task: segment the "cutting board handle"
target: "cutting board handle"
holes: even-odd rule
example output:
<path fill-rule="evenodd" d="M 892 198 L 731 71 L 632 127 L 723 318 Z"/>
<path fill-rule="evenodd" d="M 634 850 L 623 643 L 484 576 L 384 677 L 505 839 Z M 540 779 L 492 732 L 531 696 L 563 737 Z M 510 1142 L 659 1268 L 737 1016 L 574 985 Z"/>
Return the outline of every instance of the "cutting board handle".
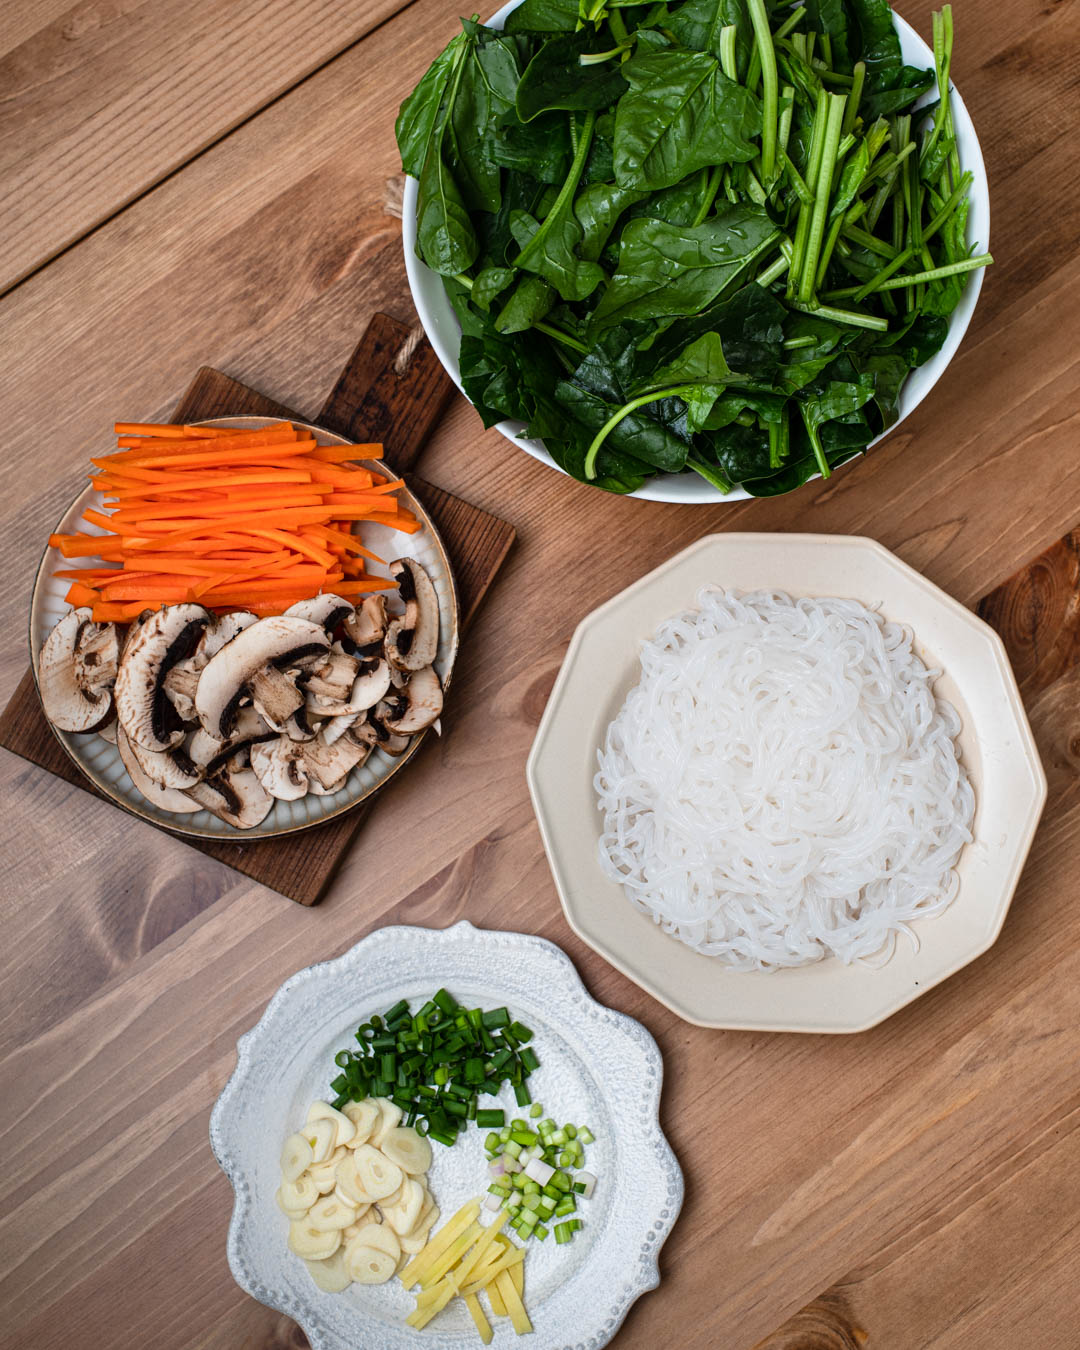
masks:
<path fill-rule="evenodd" d="M 387 446 L 387 458 L 400 473 L 411 469 L 455 389 L 418 324 L 414 329 L 385 314 L 376 313 L 342 372 L 315 422 L 356 442 L 381 442 Z"/>

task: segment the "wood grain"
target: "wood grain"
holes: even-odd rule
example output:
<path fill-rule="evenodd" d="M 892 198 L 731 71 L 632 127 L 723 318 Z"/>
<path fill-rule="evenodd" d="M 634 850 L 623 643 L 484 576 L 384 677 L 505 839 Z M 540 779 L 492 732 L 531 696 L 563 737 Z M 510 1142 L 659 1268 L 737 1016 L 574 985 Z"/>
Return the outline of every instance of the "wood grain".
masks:
<path fill-rule="evenodd" d="M 809 1335 L 861 1330 L 871 1350 L 1075 1350 L 1080 1303 L 1080 1109 L 1074 1067 L 1080 1057 L 1080 792 L 1080 676 L 1071 654 L 1066 557 L 1055 555 L 1052 586 L 1017 579 L 985 607 L 1011 643 L 1052 788 L 1047 812 L 1000 941 L 990 953 L 873 1031 L 850 1039 L 711 1032 L 686 1026 L 597 958 L 565 926 L 524 789 L 524 759 L 573 627 L 589 610 L 704 533 L 730 528 L 811 531 L 871 534 L 971 607 L 1004 585 L 1080 523 L 1080 255 L 1077 0 L 956 0 L 956 79 L 981 135 L 993 200 L 992 268 L 968 337 L 932 395 L 872 456 L 787 499 L 696 509 L 604 498 L 535 464 L 455 399 L 424 450 L 418 470 L 517 525 L 519 540 L 475 622 L 455 673 L 455 730 L 421 773 L 400 776 L 318 908 L 305 911 L 18 759 L 1 754 L 0 1069 L 7 1167 L 0 1179 L 0 1344 L 46 1350 L 121 1345 L 214 1350 L 303 1344 L 289 1322 L 238 1291 L 223 1259 L 230 1194 L 205 1145 L 208 1109 L 234 1063 L 234 1044 L 284 978 L 389 921 L 442 926 L 464 916 L 481 925 L 541 933 L 569 951 L 594 995 L 643 1021 L 661 1043 L 666 1069 L 662 1120 L 687 1174 L 687 1203 L 661 1258 L 662 1285 L 634 1306 L 614 1345 L 644 1350 L 678 1339 L 687 1350 L 746 1350 L 769 1336 Z M 115 416 L 159 414 L 201 360 L 299 408 L 319 408 L 373 311 L 409 315 L 398 222 L 382 213 L 385 180 L 399 171 L 390 128 L 398 103 L 448 37 L 457 13 L 438 0 L 419 0 L 175 172 L 0 300 L 0 342 L 5 352 L 6 497 L 0 505 L 0 618 L 20 634 L 42 537 L 74 493 L 85 457 Z M 20 638 L 0 648 L 0 690 L 11 691 L 26 667 Z M 904 0 L 903 15 L 928 36 L 932 0 Z M 428 767 L 454 792 L 432 793 Z"/>
<path fill-rule="evenodd" d="M 386 314 L 375 315 L 316 422 L 332 430 L 348 425 L 349 433 L 370 441 L 387 439 L 397 448 L 392 434 L 398 422 L 409 429 L 406 463 L 415 460 L 419 440 L 445 403 L 451 382 L 439 366 L 436 379 L 430 345 Z M 211 840 L 180 836 L 190 846 L 304 905 L 317 903 L 376 800 L 301 834 L 265 840 Z M 514 540 L 514 529 L 496 517 L 417 479 L 409 484 L 430 513 L 454 565 L 462 627 L 466 629 Z M 27 672 L 0 718 L 0 745 L 67 781 L 107 800 L 83 775 L 47 727 L 31 671 Z M 199 371 L 171 417 L 182 422 L 229 415 L 249 415 L 306 420 L 279 403 L 206 366 Z M 371 421 L 359 414 L 366 408 Z"/>
<path fill-rule="evenodd" d="M 367 0 L 361 5 L 340 0 L 243 0 L 225 5 L 213 0 L 85 0 L 60 10 L 29 0 L 8 0 L 9 14 L 0 35 L 0 177 L 6 186 L 0 201 L 0 293 L 66 247 L 349 46 L 404 5 L 408 0 Z"/>

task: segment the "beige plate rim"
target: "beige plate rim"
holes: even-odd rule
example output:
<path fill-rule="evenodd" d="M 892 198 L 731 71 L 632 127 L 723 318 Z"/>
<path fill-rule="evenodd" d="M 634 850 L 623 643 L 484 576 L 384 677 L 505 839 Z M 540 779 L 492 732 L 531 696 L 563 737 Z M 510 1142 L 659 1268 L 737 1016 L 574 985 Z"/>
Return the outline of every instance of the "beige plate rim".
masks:
<path fill-rule="evenodd" d="M 576 934 L 613 966 L 688 1023 L 708 1028 L 846 1035 L 872 1028 L 987 951 L 999 936 L 1047 797 L 1047 780 L 1001 637 L 982 619 L 874 539 L 863 536 L 802 533 L 722 532 L 704 536 L 595 608 L 576 628 L 533 741 L 526 772 L 534 811 L 552 876 L 566 919 Z M 591 633 L 634 600 L 640 612 L 643 598 L 673 573 L 692 572 L 704 558 L 712 565 L 724 553 L 761 550 L 773 559 L 787 547 L 826 559 L 828 567 L 837 567 L 843 555 L 875 559 L 954 621 L 959 620 L 983 642 L 994 669 L 985 677 L 995 679 L 1012 716 L 1010 755 L 1027 772 L 1021 800 L 1008 826 L 1008 846 L 987 839 L 979 786 L 987 803 L 992 779 L 996 797 L 1000 797 L 1001 770 L 986 772 L 998 749 L 972 727 L 966 734 L 976 745 L 976 838 L 961 857 L 961 896 L 965 895 L 964 866 L 989 849 L 1001 850 L 996 896 L 991 897 L 974 887 L 975 902 L 985 923 L 963 943 L 949 933 L 954 950 L 945 955 L 946 938 L 933 926 L 962 913 L 959 900 L 939 918 L 918 921 L 923 942 L 915 982 L 886 996 L 863 991 L 863 1009 L 846 1005 L 860 990 L 849 982 L 852 969 L 832 960 L 779 972 L 715 972 L 715 991 L 701 992 L 702 963 L 710 960 L 681 945 L 633 907 L 595 862 L 595 831 L 591 823 L 575 835 L 571 817 L 587 805 L 565 744 L 558 748 L 559 720 L 592 733 L 592 721 L 603 717 L 606 703 L 618 707 L 609 689 L 583 697 L 571 687 Z M 762 565 L 761 587 L 774 585 L 797 594 L 815 593 L 796 580 L 781 581 L 773 574 L 787 564 Z M 783 995 L 766 1014 L 743 1006 L 754 985 Z M 561 755 L 564 782 L 560 795 L 554 796 L 545 758 Z M 725 580 L 721 574 L 697 575 L 682 603 L 689 608 L 700 584 Z M 923 625 L 915 615 L 889 615 L 913 626 L 918 649 Z M 963 707 L 967 696 L 964 687 L 946 694 Z M 620 667 L 611 677 L 611 688 L 630 675 Z M 816 985 L 823 972 L 836 976 L 825 988 Z M 853 594 L 844 583 L 836 584 L 836 594 Z M 595 797 L 589 796 L 588 807 L 595 816 Z M 756 587 L 730 582 L 739 591 Z"/>
<path fill-rule="evenodd" d="M 168 822 L 120 796 L 106 779 L 91 770 L 68 741 L 46 718 L 49 729 L 68 757 L 90 783 L 115 806 L 159 828 L 184 837 L 217 842 L 241 842 L 280 838 L 321 826 L 361 806 L 397 775 L 416 754 L 430 729 L 416 735 L 407 750 L 393 762 L 384 776 L 351 799 L 313 819 L 282 827 L 242 830 L 220 823 L 224 828 L 213 829 Z M 403 495 L 429 535 L 443 565 L 450 592 L 450 631 L 447 667 L 443 681 L 444 689 L 449 688 L 459 646 L 460 630 L 460 607 L 455 575 L 444 541 L 425 507 L 406 485 Z M 39 655 L 33 640 L 34 616 L 40 602 L 40 591 L 54 550 L 47 542 L 36 572 L 28 614 L 28 639 L 35 690 L 40 702 L 38 676 Z M 188 424 L 202 426 L 267 425 L 284 419 L 254 415 L 236 414 L 195 420 Z M 351 444 L 348 438 L 311 422 L 289 418 L 294 426 L 312 431 L 321 443 L 333 445 Z M 96 490 L 87 486 L 74 498 L 65 515 Z M 386 460 L 357 462 L 380 473 L 390 467 Z"/>

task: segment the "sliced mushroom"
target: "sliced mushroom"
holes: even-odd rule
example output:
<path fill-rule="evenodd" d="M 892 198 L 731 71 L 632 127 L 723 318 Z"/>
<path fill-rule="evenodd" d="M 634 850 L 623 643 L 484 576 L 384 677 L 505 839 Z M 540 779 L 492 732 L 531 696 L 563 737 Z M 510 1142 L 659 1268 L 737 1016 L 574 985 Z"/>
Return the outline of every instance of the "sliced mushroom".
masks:
<path fill-rule="evenodd" d="M 110 719 L 113 706 L 112 688 L 116 678 L 119 649 L 118 636 L 114 624 L 100 625 L 92 622 L 90 608 L 69 610 L 49 633 L 40 653 L 38 678 L 42 704 L 47 718 L 58 729 L 70 732 L 94 731 Z"/>
<path fill-rule="evenodd" d="M 114 714 L 106 723 L 96 729 L 98 735 L 107 742 L 116 746 L 118 737 L 118 723 Z"/>
<path fill-rule="evenodd" d="M 151 779 L 145 774 L 122 727 L 117 725 L 117 747 L 122 761 L 135 788 L 152 804 L 169 813 L 182 814 L 193 813 L 201 809 L 185 792 L 162 786 Z"/>
<path fill-rule="evenodd" d="M 240 709 L 232 734 L 227 740 L 220 741 L 210 736 L 200 724 L 187 743 L 186 750 L 189 757 L 203 772 L 203 776 L 211 776 L 242 751 L 258 743 L 273 740 L 277 734 L 264 720 L 252 706 Z"/>
<path fill-rule="evenodd" d="M 249 684 L 250 695 L 255 708 L 275 731 L 282 732 L 291 716 L 304 704 L 304 696 L 298 685 L 297 672 L 290 673 L 273 666 L 266 666 L 252 674 Z"/>
<path fill-rule="evenodd" d="M 289 607 L 285 612 L 289 617 L 299 617 L 320 625 L 329 633 L 333 633 L 354 611 L 351 601 L 332 593 L 327 593 L 305 600 L 300 601 Z"/>
<path fill-rule="evenodd" d="M 342 651 L 333 651 L 324 663 L 315 666 L 305 684 L 308 699 L 315 699 L 315 708 L 343 703 L 348 697 L 359 672 L 360 661 Z"/>
<path fill-rule="evenodd" d="M 266 792 L 251 768 L 227 768 L 189 789 L 188 794 L 193 801 L 225 822 L 239 829 L 250 829 L 261 823 L 272 808 L 274 799 Z"/>
<path fill-rule="evenodd" d="M 120 664 L 114 692 L 119 720 L 129 739 L 151 750 L 166 750 L 183 740 L 184 728 L 163 689 L 164 680 L 174 665 L 191 655 L 211 617 L 203 607 L 195 604 L 177 604 L 160 609 L 141 621 L 135 634 L 126 645 Z"/>
<path fill-rule="evenodd" d="M 437 653 L 439 630 L 439 612 L 438 599 L 432 583 L 423 567 L 412 558 L 397 559 L 388 566 L 391 574 L 397 582 L 400 595 L 406 606 L 404 617 L 393 619 L 386 630 L 384 649 L 387 660 L 401 670 L 416 671 L 433 664 Z"/>
<path fill-rule="evenodd" d="M 160 787 L 183 790 L 197 784 L 205 775 L 205 769 L 194 762 L 182 744 L 165 751 L 150 750 L 133 741 L 129 741 L 130 749 L 146 776 Z"/>
<path fill-rule="evenodd" d="M 369 714 L 369 718 L 376 735 L 378 748 L 387 754 L 396 757 L 404 753 L 410 743 L 410 737 L 391 732 L 386 725 L 386 719 L 399 717 L 406 711 L 407 701 L 397 696 L 394 700 L 382 700 Z"/>
<path fill-rule="evenodd" d="M 432 725 L 440 716 L 443 706 L 443 693 L 439 678 L 433 667 L 429 666 L 412 674 L 402 692 L 406 705 L 405 709 L 398 715 L 383 719 L 383 724 L 388 731 L 402 736 L 415 734 Z"/>
<path fill-rule="evenodd" d="M 308 713 L 313 714 L 325 714 L 333 717 L 360 714 L 375 706 L 385 696 L 390 686 L 391 672 L 387 661 L 378 661 L 373 664 L 369 662 L 362 666 L 345 698 L 339 701 L 332 701 L 312 696 L 309 682 Z"/>
<path fill-rule="evenodd" d="M 370 750 L 378 744 L 378 734 L 375 726 L 369 719 L 361 721 L 358 717 L 346 730 L 346 736 L 357 744 Z"/>
<path fill-rule="evenodd" d="M 310 781 L 313 792 L 318 790 L 316 785 L 326 790 L 337 790 L 350 771 L 366 758 L 365 748 L 348 737 L 341 737 L 330 746 L 321 734 L 303 747 L 303 767 Z"/>
<path fill-rule="evenodd" d="M 329 646 L 329 637 L 322 627 L 300 618 L 275 616 L 262 619 L 244 630 L 211 658 L 200 677 L 196 698 L 196 710 L 203 726 L 210 735 L 220 740 L 227 739 L 239 713 L 241 700 L 250 695 L 258 709 L 272 726 L 282 727 L 304 700 L 296 688 L 297 678 L 285 674 L 285 667 L 301 671 L 323 657 Z M 293 685 L 294 695 L 288 695 L 285 684 Z"/>
<path fill-rule="evenodd" d="M 266 792 L 278 800 L 296 800 L 304 797 L 308 791 L 309 779 L 303 763 L 304 746 L 290 740 L 286 737 L 278 737 L 272 741 L 260 743 L 251 747 L 251 768 Z"/>
<path fill-rule="evenodd" d="M 320 734 L 327 745 L 332 745 L 350 730 L 361 714 L 357 713 L 348 713 L 333 717 L 325 722 L 320 730 Z"/>
<path fill-rule="evenodd" d="M 346 618 L 344 624 L 345 633 L 356 646 L 355 654 L 363 658 L 381 656 L 388 620 L 385 598 L 381 593 L 367 597 L 355 610 L 352 616 Z"/>
<path fill-rule="evenodd" d="M 285 725 L 284 731 L 291 741 L 300 743 L 312 740 L 317 735 L 318 725 L 305 704 L 292 714 Z"/>
<path fill-rule="evenodd" d="M 181 719 L 185 722 L 196 720 L 195 697 L 199 676 L 210 659 L 240 632 L 258 621 L 254 613 L 238 610 L 216 618 L 207 627 L 194 653 L 174 666 L 165 677 L 164 689 Z"/>

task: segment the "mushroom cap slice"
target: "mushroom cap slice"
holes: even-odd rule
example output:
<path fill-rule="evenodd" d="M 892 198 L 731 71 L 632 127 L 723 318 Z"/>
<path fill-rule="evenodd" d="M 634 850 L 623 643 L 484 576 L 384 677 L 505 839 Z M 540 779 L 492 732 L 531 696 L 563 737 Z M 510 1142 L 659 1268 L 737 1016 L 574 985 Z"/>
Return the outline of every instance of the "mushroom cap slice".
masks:
<path fill-rule="evenodd" d="M 360 664 L 358 659 L 342 651 L 332 651 L 327 660 L 316 666 L 304 684 L 310 705 L 316 711 L 341 704 L 347 700 L 359 672 Z M 314 699 L 314 705 L 309 701 Z"/>
<path fill-rule="evenodd" d="M 261 823 L 272 808 L 274 800 L 264 789 L 252 769 L 227 768 L 187 790 L 191 799 L 226 823 L 238 829 L 250 829 Z"/>
<path fill-rule="evenodd" d="M 128 740 L 131 751 L 146 776 L 158 786 L 179 790 L 191 787 L 205 777 L 205 768 L 193 761 L 182 744 L 165 751 L 149 750 L 136 742 Z"/>
<path fill-rule="evenodd" d="M 303 745 L 281 736 L 272 741 L 261 742 L 251 747 L 251 768 L 266 792 L 277 800 L 299 800 L 307 794 L 309 781 L 303 763 Z"/>
<path fill-rule="evenodd" d="M 432 664 L 437 654 L 439 631 L 439 605 L 434 587 L 426 571 L 414 558 L 401 558 L 390 563 L 389 569 L 397 584 L 406 607 L 404 616 L 395 620 L 388 626 L 384 641 L 386 659 L 401 670 L 416 671 Z"/>
<path fill-rule="evenodd" d="M 322 627 L 304 619 L 282 615 L 261 619 L 241 632 L 211 658 L 201 674 L 196 696 L 196 711 L 205 730 L 217 740 L 228 739 L 239 712 L 241 699 L 248 693 L 257 676 L 263 676 L 261 683 L 268 688 L 273 679 L 263 674 L 271 669 L 282 674 L 285 667 L 306 666 L 321 657 L 329 647 L 329 637 Z M 282 724 L 303 701 L 302 697 L 283 715 Z"/>
<path fill-rule="evenodd" d="M 401 735 L 413 735 L 432 725 L 440 716 L 443 706 L 443 692 L 439 678 L 433 667 L 429 666 L 412 674 L 402 692 L 402 696 L 406 701 L 406 707 L 400 715 L 383 718 L 383 725 L 389 732 Z"/>
<path fill-rule="evenodd" d="M 350 771 L 366 758 L 366 749 L 345 735 L 329 745 L 321 733 L 315 740 L 304 745 L 302 763 L 313 790 L 317 790 L 316 785 L 327 790 L 336 790 L 343 782 Z"/>
<path fill-rule="evenodd" d="M 274 739 L 277 734 L 263 719 L 253 707 L 248 706 L 240 709 L 231 737 L 223 742 L 212 738 L 200 725 L 191 736 L 186 748 L 188 757 L 203 770 L 203 776 L 212 776 L 229 760 L 243 750 L 258 743 Z"/>
<path fill-rule="evenodd" d="M 373 664 L 369 662 L 362 666 L 345 698 L 335 701 L 321 699 L 310 693 L 311 686 L 309 682 L 308 712 L 336 717 L 344 715 L 357 715 L 376 705 L 383 698 L 390 686 L 391 669 L 386 661 L 380 660 Z"/>
<path fill-rule="evenodd" d="M 42 647 L 39 661 L 38 682 L 43 708 L 48 719 L 57 729 L 72 732 L 92 731 L 109 720 L 113 704 L 106 654 L 111 636 L 113 677 L 119 644 L 114 626 L 93 624 L 89 607 L 68 611 L 53 628 Z M 85 644 L 93 657 L 88 666 L 79 656 L 80 647 Z"/>
<path fill-rule="evenodd" d="M 332 593 L 326 593 L 295 603 L 285 611 L 286 616 L 302 618 L 322 626 L 329 633 L 333 633 L 354 611 L 353 603 L 343 597 Z"/>
<path fill-rule="evenodd" d="M 129 739 L 150 750 L 166 750 L 183 739 L 184 729 L 163 689 L 164 680 L 173 666 L 191 655 L 211 617 L 207 610 L 196 604 L 179 604 L 161 608 L 143 620 L 125 645 L 114 689 L 118 718 Z"/>
<path fill-rule="evenodd" d="M 209 624 L 193 655 L 175 665 L 165 678 L 164 688 L 182 720 L 189 722 L 196 719 L 194 700 L 200 673 L 210 659 L 240 632 L 258 621 L 258 616 L 248 611 L 238 610 L 218 617 Z"/>
<path fill-rule="evenodd" d="M 304 705 L 305 697 L 298 686 L 298 673 L 295 668 L 289 673 L 272 665 L 266 665 L 254 672 L 250 679 L 248 686 L 255 709 L 276 732 L 282 733 L 291 717 Z"/>
<path fill-rule="evenodd" d="M 135 788 L 152 804 L 167 812 L 175 814 L 189 814 L 203 809 L 182 791 L 162 786 L 147 776 L 135 756 L 132 744 L 127 737 L 122 726 L 117 724 L 117 746 L 122 761 Z"/>
<path fill-rule="evenodd" d="M 405 701 L 400 695 L 391 700 L 382 700 L 369 714 L 369 720 L 374 729 L 377 740 L 377 747 L 385 753 L 393 757 L 403 754 L 410 744 L 411 738 L 391 731 L 386 727 L 386 719 L 401 715 L 405 710 Z"/>
<path fill-rule="evenodd" d="M 310 741 L 315 738 L 319 729 L 318 721 L 313 722 L 306 704 L 298 708 L 290 717 L 285 725 L 284 731 L 290 740 L 299 743 Z"/>
<path fill-rule="evenodd" d="M 385 596 L 380 593 L 366 598 L 355 610 L 352 616 L 345 619 L 344 627 L 346 635 L 356 645 L 356 654 L 362 658 L 369 658 L 381 655 L 388 619 Z"/>

